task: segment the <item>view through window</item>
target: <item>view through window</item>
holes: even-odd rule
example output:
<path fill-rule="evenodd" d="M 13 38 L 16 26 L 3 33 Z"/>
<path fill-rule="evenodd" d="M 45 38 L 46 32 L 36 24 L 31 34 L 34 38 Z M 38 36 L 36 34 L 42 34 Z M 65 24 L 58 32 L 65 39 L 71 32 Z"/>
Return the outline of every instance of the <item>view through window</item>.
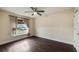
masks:
<path fill-rule="evenodd" d="M 16 35 L 18 35 L 27 34 L 29 30 L 28 26 L 27 25 L 24 21 L 25 20 L 17 20 L 16 27 Z"/>
<path fill-rule="evenodd" d="M 29 32 L 29 28 L 28 24 L 27 19 L 18 18 L 20 19 L 13 17 L 11 19 L 11 26 L 12 30 L 11 35 L 14 36 L 22 35 L 30 33 Z"/>

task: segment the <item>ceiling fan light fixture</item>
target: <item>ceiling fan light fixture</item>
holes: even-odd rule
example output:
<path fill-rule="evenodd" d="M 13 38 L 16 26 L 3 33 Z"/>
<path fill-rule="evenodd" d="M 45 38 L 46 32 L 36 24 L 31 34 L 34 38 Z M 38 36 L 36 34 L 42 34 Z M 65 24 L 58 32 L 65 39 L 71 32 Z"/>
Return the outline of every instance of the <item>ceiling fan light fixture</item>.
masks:
<path fill-rule="evenodd" d="M 46 12 L 43 10 L 39 10 L 39 8 L 34 7 L 30 7 L 32 11 L 25 11 L 25 13 L 31 13 L 32 16 L 41 16 L 43 14 L 40 14 Z"/>
<path fill-rule="evenodd" d="M 37 12 L 34 12 L 34 15 L 37 15 Z"/>

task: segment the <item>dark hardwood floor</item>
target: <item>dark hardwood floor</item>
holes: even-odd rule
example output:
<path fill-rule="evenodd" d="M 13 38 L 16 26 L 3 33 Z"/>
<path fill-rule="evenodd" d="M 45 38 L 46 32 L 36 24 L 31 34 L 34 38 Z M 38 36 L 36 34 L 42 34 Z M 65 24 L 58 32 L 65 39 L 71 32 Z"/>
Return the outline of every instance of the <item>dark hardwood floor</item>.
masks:
<path fill-rule="evenodd" d="M 76 52 L 75 47 L 74 49 L 73 45 L 71 45 L 59 42 L 51 40 L 46 39 L 44 38 L 36 37 L 32 36 L 34 37 L 30 37 L 23 39 L 13 42 L 2 45 L 0 45 L 0 52 Z"/>

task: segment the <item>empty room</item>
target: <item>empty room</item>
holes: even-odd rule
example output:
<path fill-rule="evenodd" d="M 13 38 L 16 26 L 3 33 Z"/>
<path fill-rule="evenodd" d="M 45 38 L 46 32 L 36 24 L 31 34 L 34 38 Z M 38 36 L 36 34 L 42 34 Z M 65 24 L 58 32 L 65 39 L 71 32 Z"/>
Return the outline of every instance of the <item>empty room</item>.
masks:
<path fill-rule="evenodd" d="M 69 7 L 0 7 L 0 52 L 75 52 L 79 51 L 79 39 L 78 41 L 79 33 L 79 8 Z"/>

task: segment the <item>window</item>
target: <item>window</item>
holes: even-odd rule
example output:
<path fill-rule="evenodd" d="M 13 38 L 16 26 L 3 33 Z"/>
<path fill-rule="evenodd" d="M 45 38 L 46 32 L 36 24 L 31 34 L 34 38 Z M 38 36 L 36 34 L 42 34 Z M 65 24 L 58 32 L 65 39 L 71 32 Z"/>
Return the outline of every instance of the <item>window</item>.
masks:
<path fill-rule="evenodd" d="M 18 20 L 18 23 L 16 25 L 16 35 L 20 35 L 27 34 L 29 30 L 28 25 L 27 27 L 27 23 L 26 25 L 23 20 Z"/>
<path fill-rule="evenodd" d="M 10 16 L 11 22 L 11 30 L 12 28 L 11 33 L 12 36 L 16 36 L 20 35 L 29 34 L 29 28 L 27 19 L 19 18 L 19 19 L 16 17 Z"/>

